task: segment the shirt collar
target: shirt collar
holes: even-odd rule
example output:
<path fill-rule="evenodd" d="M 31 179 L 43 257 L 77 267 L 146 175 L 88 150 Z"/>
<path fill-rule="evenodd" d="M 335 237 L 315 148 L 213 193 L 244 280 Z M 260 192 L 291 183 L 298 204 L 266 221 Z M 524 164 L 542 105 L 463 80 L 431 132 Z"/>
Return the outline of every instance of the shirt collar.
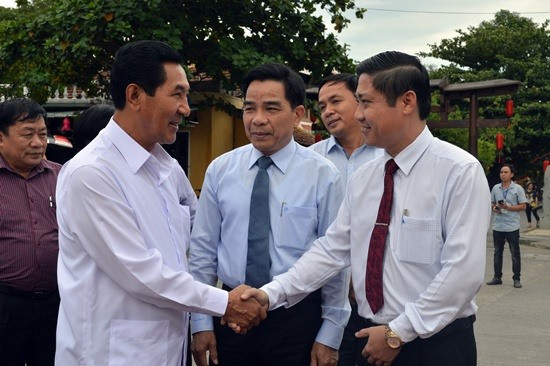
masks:
<path fill-rule="evenodd" d="M 52 169 L 52 167 L 50 163 L 43 159 L 39 164 L 32 169 L 26 179 L 28 179 L 42 172 L 46 169 Z M 0 170 L 5 169 L 11 172 L 20 176 L 22 176 L 20 174 L 13 170 L 14 169 L 10 166 L 2 155 L 0 155 Z"/>
<path fill-rule="evenodd" d="M 335 137 L 331 135 L 327 141 L 326 149 L 326 153 L 327 153 L 334 149 L 339 149 L 343 151 L 347 154 L 345 150 L 339 142 Z M 365 143 L 362 144 L 362 145 L 358 147 L 355 151 L 359 151 L 363 149 L 365 149 L 369 146 Z"/>
<path fill-rule="evenodd" d="M 506 190 L 510 189 L 511 188 L 515 185 L 516 185 L 514 181 L 511 181 L 509 186 L 507 186 L 509 187 L 505 189 L 504 187 L 503 189 L 502 182 L 500 183 L 498 183 L 498 185 L 503 191 Z"/>
<path fill-rule="evenodd" d="M 419 136 L 417 136 L 415 140 L 399 153 L 394 159 L 397 164 L 399 168 L 405 175 L 409 174 L 415 164 L 419 159 L 431 143 L 433 138 L 433 136 L 426 125 L 423 130 Z M 385 160 L 388 160 L 392 157 L 385 151 Z"/>
<path fill-rule="evenodd" d="M 326 150 L 327 153 L 331 151 L 333 149 L 335 149 L 340 148 L 338 149 L 343 149 L 339 142 L 337 141 L 335 137 L 331 135 L 327 141 Z"/>
<path fill-rule="evenodd" d="M 273 161 L 275 165 L 284 175 L 288 167 L 297 148 L 293 138 L 292 138 L 290 142 L 284 147 L 275 153 L 270 156 Z M 249 170 L 253 167 L 259 158 L 264 155 L 260 151 L 253 147 L 252 148 L 249 163 Z"/>
<path fill-rule="evenodd" d="M 174 160 L 164 149 L 160 144 L 156 144 L 153 149 L 150 157 L 146 163 L 146 165 L 149 169 L 154 171 L 155 176 L 157 179 L 159 185 L 172 173 L 174 166 Z"/>
<path fill-rule="evenodd" d="M 129 135 L 111 118 L 105 129 L 105 133 L 121 154 L 134 174 L 144 165 L 149 161 L 147 168 L 153 174 L 160 184 L 171 173 L 173 160 L 170 156 L 159 144 L 156 144 L 150 153 L 140 145 Z"/>

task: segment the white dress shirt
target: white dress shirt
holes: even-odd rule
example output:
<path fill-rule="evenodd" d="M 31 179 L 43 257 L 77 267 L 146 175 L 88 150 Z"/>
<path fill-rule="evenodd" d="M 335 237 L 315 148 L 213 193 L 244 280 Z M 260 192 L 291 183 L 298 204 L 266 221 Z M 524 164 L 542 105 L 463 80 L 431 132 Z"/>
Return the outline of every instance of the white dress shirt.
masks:
<path fill-rule="evenodd" d="M 354 171 L 367 162 L 372 160 L 379 156 L 383 155 L 384 151 L 383 149 L 372 147 L 365 144 L 354 150 L 354 152 L 349 157 L 346 151 L 334 137 L 335 136 L 330 136 L 330 138 L 320 141 L 310 146 L 309 149 L 311 149 L 333 162 L 339 171 L 342 179 L 345 184 L 348 183 Z"/>
<path fill-rule="evenodd" d="M 189 241 L 191 221 L 195 211 L 196 197 L 181 167 L 157 144 L 150 154 L 111 120 L 106 128 L 85 148 L 62 168 L 57 185 L 57 216 L 59 227 L 58 283 L 61 300 L 57 332 L 56 364 L 61 366 L 72 365 L 158 365 L 180 366 L 185 353 L 189 315 L 189 311 L 199 311 L 218 316 L 225 312 L 228 298 L 227 292 L 195 281 L 188 272 L 186 252 Z"/>
<path fill-rule="evenodd" d="M 425 338 L 432 336 L 454 320 L 475 314 L 477 310 L 474 298 L 481 286 L 484 276 L 487 232 L 490 218 L 490 198 L 487 180 L 478 161 L 462 149 L 437 139 L 425 128 L 415 141 L 397 155 L 395 160 L 400 169 L 395 173 L 393 204 L 383 267 L 384 305 L 377 314 L 373 314 L 367 301 L 364 289 L 369 242 L 383 191 L 384 164 L 391 158 L 388 153 L 364 165 L 355 172 L 347 188 L 345 197 L 335 222 L 327 231 L 326 236 L 316 241 L 311 248 L 290 270 L 261 288 L 269 294 L 270 308 L 298 302 L 309 292 L 315 290 L 343 268 L 351 265 L 353 282 L 360 315 L 380 324 L 388 324 L 406 343 L 418 337 Z"/>
<path fill-rule="evenodd" d="M 226 285 L 233 288 L 245 282 L 248 241 L 248 229 L 251 192 L 258 169 L 256 162 L 263 154 L 250 144 L 229 152 L 215 159 L 207 169 L 192 234 L 190 253 L 190 272 L 196 279 L 208 284 L 215 284 L 218 278 Z M 335 218 L 344 191 L 338 171 L 332 163 L 318 154 L 292 141 L 282 149 L 270 156 L 274 163 L 267 170 L 270 180 L 270 255 L 272 263 L 270 271 L 270 277 L 286 272 L 302 255 L 318 237 L 322 236 Z M 324 320 L 317 337 L 317 341 L 338 350 L 350 312 L 347 296 L 347 271 L 343 271 L 322 289 L 322 316 Z M 213 330 L 213 318 L 200 314 L 192 314 L 192 332 Z"/>

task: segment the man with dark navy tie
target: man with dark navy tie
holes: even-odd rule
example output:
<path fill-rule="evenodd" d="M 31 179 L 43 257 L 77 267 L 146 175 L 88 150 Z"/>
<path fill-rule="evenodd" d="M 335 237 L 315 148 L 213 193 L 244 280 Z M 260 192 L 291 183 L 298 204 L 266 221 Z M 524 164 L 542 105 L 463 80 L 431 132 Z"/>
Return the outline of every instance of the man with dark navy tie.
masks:
<path fill-rule="evenodd" d="M 228 290 L 244 283 L 253 286 L 260 286 L 270 281 L 274 276 L 287 271 L 311 245 L 315 239 L 323 235 L 335 216 L 342 197 L 343 187 L 338 170 L 331 162 L 316 153 L 297 144 L 293 139 L 293 129 L 304 114 L 305 85 L 298 74 L 282 64 L 266 64 L 251 70 L 245 78 L 243 91 L 245 95 L 243 113 L 244 127 L 251 144 L 238 148 L 215 159 L 208 168 L 202 189 L 192 234 L 190 253 L 190 269 L 195 279 L 212 285 L 219 279 Z M 268 319 L 245 335 L 236 335 L 217 319 L 199 314 L 192 314 L 193 353 L 198 366 L 207 365 L 206 352 L 210 352 L 210 361 L 226 366 L 337 365 L 338 350 L 349 315 L 346 272 L 339 274 L 321 289 L 306 297 L 297 307 L 278 309 L 270 314 Z"/>

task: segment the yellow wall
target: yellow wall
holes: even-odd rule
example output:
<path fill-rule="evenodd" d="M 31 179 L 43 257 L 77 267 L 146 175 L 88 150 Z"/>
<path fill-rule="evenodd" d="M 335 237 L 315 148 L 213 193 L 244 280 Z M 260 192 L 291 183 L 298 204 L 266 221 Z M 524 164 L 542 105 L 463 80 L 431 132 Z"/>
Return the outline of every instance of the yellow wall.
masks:
<path fill-rule="evenodd" d="M 211 146 L 212 125 L 211 112 L 209 108 L 208 110 L 198 111 L 198 117 L 199 123 L 196 127 L 189 128 L 190 134 L 189 173 L 189 179 L 197 195 L 201 189 L 206 169 L 211 160 L 212 151 Z"/>
<path fill-rule="evenodd" d="M 234 128 L 234 147 L 238 147 L 243 146 L 249 143 L 249 141 L 246 135 L 244 128 L 243 120 L 240 118 L 234 118 L 233 124 Z"/>
<path fill-rule="evenodd" d="M 213 107 L 198 111 L 198 125 L 186 128 L 190 133 L 189 179 L 196 193 L 199 194 L 202 186 L 206 170 L 211 161 L 222 154 L 235 148 L 249 143 L 248 139 L 245 134 L 242 119 L 233 117 Z M 239 108 L 242 108 L 242 100 L 233 97 L 217 94 L 217 97 L 223 99 Z M 200 94 L 196 98 L 200 99 Z"/>
<path fill-rule="evenodd" d="M 234 146 L 233 143 L 234 140 L 233 135 L 233 117 L 227 114 L 223 111 L 217 110 L 216 108 L 212 108 L 212 132 L 211 139 L 212 153 L 211 160 L 212 160 L 226 152 L 232 150 Z"/>

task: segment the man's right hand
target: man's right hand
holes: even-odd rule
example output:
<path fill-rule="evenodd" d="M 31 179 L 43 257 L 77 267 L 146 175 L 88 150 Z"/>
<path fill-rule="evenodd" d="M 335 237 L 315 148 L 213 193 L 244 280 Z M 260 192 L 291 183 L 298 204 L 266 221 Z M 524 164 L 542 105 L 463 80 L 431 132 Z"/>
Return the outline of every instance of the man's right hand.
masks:
<path fill-rule="evenodd" d="M 209 351 L 209 357 L 213 364 L 217 365 L 218 363 L 217 347 L 215 335 L 213 331 L 202 331 L 194 334 L 192 339 L 191 348 L 194 360 L 197 366 L 208 366 L 207 351 Z"/>
<path fill-rule="evenodd" d="M 268 296 L 264 291 L 254 288 L 248 287 L 242 293 L 241 291 L 240 300 L 247 302 L 247 303 L 253 301 L 260 304 L 262 310 L 260 316 L 260 320 L 264 320 L 267 316 L 267 312 L 269 307 L 269 300 Z M 226 319 L 222 319 L 222 324 L 227 324 L 235 332 L 239 334 L 245 334 L 249 329 L 244 328 L 240 326 L 236 322 L 226 321 Z M 263 318 L 262 314 L 266 314 Z"/>
<path fill-rule="evenodd" d="M 267 294 L 267 293 L 262 290 L 254 288 L 248 288 L 243 292 L 241 296 L 241 300 L 246 301 L 252 298 L 256 300 L 263 308 L 266 312 L 268 310 L 269 306 L 269 298 Z"/>
<path fill-rule="evenodd" d="M 261 305 L 253 298 L 243 299 L 241 295 L 246 290 L 251 288 L 246 285 L 241 285 L 229 292 L 229 298 L 226 312 L 222 318 L 222 324 L 228 323 L 235 332 L 240 334 L 244 334 L 253 327 L 258 325 L 260 321 L 265 319 L 267 316 L 267 307 Z"/>

